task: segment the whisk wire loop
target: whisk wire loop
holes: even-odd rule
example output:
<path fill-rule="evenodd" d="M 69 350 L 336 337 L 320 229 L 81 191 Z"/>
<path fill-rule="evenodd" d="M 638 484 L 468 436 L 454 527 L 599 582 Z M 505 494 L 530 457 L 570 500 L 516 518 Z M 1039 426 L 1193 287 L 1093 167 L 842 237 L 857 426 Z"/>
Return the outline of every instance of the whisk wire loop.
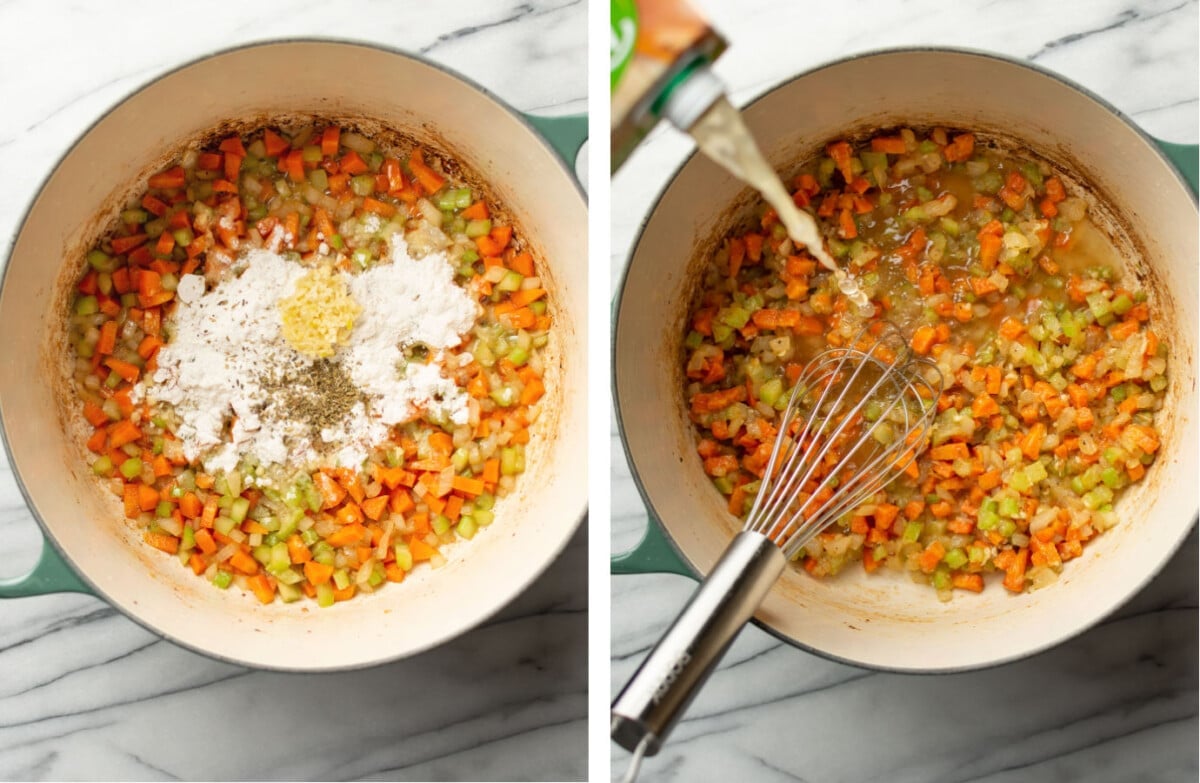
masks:
<path fill-rule="evenodd" d="M 909 467 L 928 438 L 942 384 L 941 373 L 933 362 L 914 357 L 898 329 L 886 321 L 865 328 L 845 346 L 827 350 L 809 363 L 794 385 L 781 417 L 779 430 L 744 528 L 768 536 L 790 557 L 829 524 L 861 505 Z"/>

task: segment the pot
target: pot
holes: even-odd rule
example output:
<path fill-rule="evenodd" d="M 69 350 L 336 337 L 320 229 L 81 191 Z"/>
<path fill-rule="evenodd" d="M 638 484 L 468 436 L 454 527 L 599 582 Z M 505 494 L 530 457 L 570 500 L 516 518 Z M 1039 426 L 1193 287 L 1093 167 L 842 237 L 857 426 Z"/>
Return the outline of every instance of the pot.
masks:
<path fill-rule="evenodd" d="M 978 595 L 960 593 L 944 604 L 903 575 L 867 575 L 858 567 L 823 581 L 789 567 L 760 607 L 754 622 L 786 642 L 827 657 L 868 668 L 906 672 L 950 672 L 999 664 L 1038 652 L 1086 630 L 1137 592 L 1166 563 L 1192 527 L 1196 515 L 1197 429 L 1197 213 L 1194 195 L 1167 155 L 1183 163 L 1195 188 L 1196 149 L 1155 142 L 1103 100 L 1053 74 L 1021 62 L 974 51 L 913 49 L 883 51 L 828 64 L 773 89 L 744 108 L 744 118 L 772 165 L 786 174 L 832 139 L 896 125 L 964 127 L 1004 144 L 1030 149 L 1080 179 L 1093 196 L 1092 214 L 1111 234 L 1149 290 L 1163 333 L 1171 335 L 1170 386 L 1161 421 L 1164 443 L 1150 474 L 1118 503 L 1122 523 L 1090 543 L 1083 557 L 1068 564 L 1054 586 L 1015 596 L 995 585 Z M 637 239 L 615 306 L 614 393 L 622 436 L 634 477 L 653 518 L 643 544 L 612 563 L 615 573 L 659 571 L 707 574 L 740 525 L 703 471 L 683 394 L 682 343 L 691 293 L 706 256 L 752 200 L 746 189 L 703 155 L 694 154 L 666 185 Z"/>
<path fill-rule="evenodd" d="M 52 172 L 33 201 L 11 249 L 0 291 L 0 421 L 19 486 L 46 537 L 45 549 L 32 574 L 0 584 L 0 597 L 64 591 L 92 592 L 149 629 L 195 651 L 243 665 L 282 670 L 324 671 L 370 666 L 427 650 L 481 623 L 527 587 L 563 549 L 586 512 L 586 485 L 586 285 L 587 213 L 583 193 L 559 153 L 572 159 L 586 137 L 586 118 L 526 118 L 463 77 L 411 55 L 363 44 L 324 40 L 293 40 L 248 46 L 202 58 L 160 77 L 118 104 L 83 134 Z M 144 180 L 192 142 L 294 116 L 315 116 L 382 133 L 400 132 L 456 161 L 506 209 L 540 261 L 555 325 L 547 365 L 547 396 L 517 492 L 497 503 L 495 523 L 475 539 L 448 549 L 449 563 L 439 570 L 421 569 L 404 582 L 322 611 L 311 603 L 261 605 L 236 590 L 221 592 L 144 544 L 122 514 L 119 502 L 92 478 L 78 439 L 68 433 L 80 413 L 60 390 L 65 343 L 66 300 L 85 253 Z"/>

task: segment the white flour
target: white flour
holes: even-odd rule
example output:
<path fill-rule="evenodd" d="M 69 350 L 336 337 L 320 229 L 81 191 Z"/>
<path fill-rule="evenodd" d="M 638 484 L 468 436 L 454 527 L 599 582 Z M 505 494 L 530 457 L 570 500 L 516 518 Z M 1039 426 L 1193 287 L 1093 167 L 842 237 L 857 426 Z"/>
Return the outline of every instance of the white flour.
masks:
<path fill-rule="evenodd" d="M 479 313 L 479 307 L 455 281 L 447 256 L 437 252 L 417 261 L 410 257 L 402 236 L 393 237 L 390 262 L 347 277 L 351 295 L 363 309 L 346 341 L 329 360 L 339 362 L 364 398 L 335 426 L 324 428 L 316 440 L 261 385 L 264 372 L 304 372 L 313 362 L 292 348 L 282 336 L 278 302 L 289 295 L 306 269 L 266 249 L 250 250 L 235 263 L 246 270 L 205 293 L 202 276 L 185 274 L 179 283 L 177 308 L 168 320 L 169 338 L 157 355 L 158 370 L 138 386 L 134 394 L 172 405 L 181 422 L 177 431 L 188 459 L 199 460 L 208 471 L 232 470 L 244 456 L 252 456 L 262 463 L 310 467 L 332 461 L 347 466 L 359 466 L 371 448 L 386 440 L 390 426 L 414 418 L 423 412 L 461 424 L 468 420 L 467 394 L 442 374 L 440 364 L 404 363 L 404 347 L 422 343 L 439 362 L 442 349 L 457 347 Z"/>

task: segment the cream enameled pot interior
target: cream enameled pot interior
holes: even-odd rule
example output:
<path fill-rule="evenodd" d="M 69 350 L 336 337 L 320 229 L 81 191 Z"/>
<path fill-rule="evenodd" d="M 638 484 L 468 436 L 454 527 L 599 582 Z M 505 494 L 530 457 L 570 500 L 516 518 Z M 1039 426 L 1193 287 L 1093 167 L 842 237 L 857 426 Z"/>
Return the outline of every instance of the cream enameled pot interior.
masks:
<path fill-rule="evenodd" d="M 586 501 L 586 206 L 576 184 L 553 151 L 523 121 L 479 90 L 445 71 L 404 55 L 353 44 L 304 41 L 267 44 L 228 52 L 185 66 L 144 88 L 101 119 L 62 160 L 31 208 L 10 256 L 0 299 L 0 409 L 13 461 L 34 511 L 77 571 L 107 600 L 151 628 L 195 649 L 245 664 L 286 669 L 321 670 L 367 665 L 429 648 L 479 623 L 516 595 L 553 560 L 582 519 Z M 322 611 L 311 601 L 263 606 L 247 595 L 216 590 L 178 563 L 146 546 L 124 520 L 118 501 L 92 481 L 79 441 L 67 435 L 78 406 L 59 404 L 66 292 L 85 250 L 147 176 L 183 147 L 224 125 L 266 124 L 284 115 L 311 115 L 403 132 L 457 160 L 475 172 L 512 216 L 541 264 L 555 322 L 543 409 L 517 493 L 497 503 L 496 521 L 472 541 L 449 549 L 450 563 L 436 573 L 422 568 L 406 582 Z"/>
<path fill-rule="evenodd" d="M 778 634 L 812 650 L 861 665 L 897 670 L 945 671 L 990 665 L 1041 650 L 1090 626 L 1128 598 L 1163 566 L 1192 525 L 1197 507 L 1196 353 L 1197 349 L 1197 212 L 1192 194 L 1148 140 L 1103 105 L 1041 71 L 992 57 L 966 52 L 910 51 L 878 53 L 834 64 L 800 77 L 755 101 L 745 111 L 747 123 L 775 167 L 788 173 L 834 138 L 879 127 L 936 124 L 974 130 L 1032 150 L 1084 178 L 1099 197 L 1095 209 L 1148 282 L 1160 331 L 1171 342 L 1170 387 L 1162 418 L 1163 448 L 1149 476 L 1118 503 L 1122 524 L 1089 543 L 1083 558 L 1068 563 L 1055 586 L 1017 597 L 995 584 L 980 595 L 958 592 L 950 603 L 939 603 L 932 591 L 896 574 L 868 577 L 857 566 L 832 579 L 817 580 L 790 568 L 757 614 L 757 619 Z M 698 154 L 684 166 L 662 195 L 635 247 L 621 294 L 615 337 L 616 396 L 623 433 L 637 477 L 652 509 L 686 559 L 701 573 L 707 573 L 739 525 L 702 471 L 682 394 L 681 347 L 688 301 L 699 264 L 749 196 L 741 185 Z"/>

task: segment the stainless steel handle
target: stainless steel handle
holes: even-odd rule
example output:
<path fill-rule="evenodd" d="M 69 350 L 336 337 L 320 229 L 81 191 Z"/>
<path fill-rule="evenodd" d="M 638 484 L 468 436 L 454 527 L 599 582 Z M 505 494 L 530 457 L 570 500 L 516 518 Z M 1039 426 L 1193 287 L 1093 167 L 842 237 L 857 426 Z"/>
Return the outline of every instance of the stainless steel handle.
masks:
<path fill-rule="evenodd" d="M 761 533 L 743 531 L 736 536 L 706 579 L 615 700 L 611 709 L 611 737 L 621 746 L 632 752 L 645 740 L 644 755 L 654 755 L 742 628 L 750 619 L 783 570 L 787 560 L 777 545 Z"/>

